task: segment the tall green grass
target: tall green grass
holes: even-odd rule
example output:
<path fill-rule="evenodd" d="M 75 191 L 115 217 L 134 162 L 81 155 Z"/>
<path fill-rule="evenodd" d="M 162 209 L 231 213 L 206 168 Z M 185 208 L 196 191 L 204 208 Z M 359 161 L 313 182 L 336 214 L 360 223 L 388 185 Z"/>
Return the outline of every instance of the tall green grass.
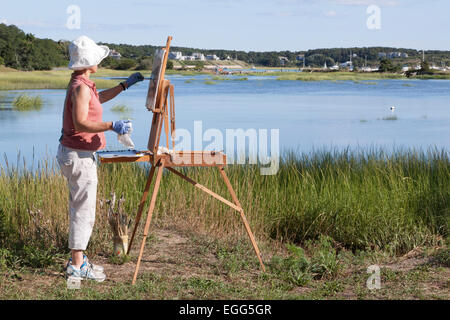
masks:
<path fill-rule="evenodd" d="M 260 175 L 260 165 L 230 165 L 225 169 L 243 207 L 252 229 L 258 238 L 271 238 L 300 244 L 325 236 L 345 247 L 355 250 L 382 250 L 392 254 L 401 254 L 421 245 L 435 245 L 448 236 L 450 212 L 450 164 L 448 151 L 432 149 L 426 151 L 406 150 L 387 153 L 382 150 L 360 151 L 318 151 L 308 154 L 286 152 L 282 158 L 278 174 L 271 176 Z M 68 227 L 67 223 L 68 188 L 55 163 L 45 162 L 35 171 L 8 167 L 0 169 L 0 246 L 7 248 L 19 248 L 34 247 L 61 253 L 66 252 Z M 183 223 L 191 228 L 219 235 L 246 236 L 239 216 L 236 212 L 169 172 L 164 172 L 155 212 L 154 223 Z M 124 193 L 126 200 L 125 209 L 133 216 L 136 212 L 147 177 L 149 167 L 135 164 L 101 164 L 98 170 L 99 177 L 97 219 L 89 251 L 110 250 L 111 234 L 106 217 L 107 213 L 100 200 L 108 198 L 111 192 Z M 188 176 L 226 197 L 230 198 L 218 171 L 213 168 L 192 168 L 183 170 Z"/>

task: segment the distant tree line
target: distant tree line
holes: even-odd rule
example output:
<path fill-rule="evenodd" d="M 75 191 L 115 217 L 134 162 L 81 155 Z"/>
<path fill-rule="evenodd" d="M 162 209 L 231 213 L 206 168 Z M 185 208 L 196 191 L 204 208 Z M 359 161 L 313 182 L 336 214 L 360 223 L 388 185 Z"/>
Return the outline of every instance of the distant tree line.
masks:
<path fill-rule="evenodd" d="M 360 67 L 367 66 L 379 66 L 382 60 L 389 60 L 395 70 L 401 70 L 401 66 L 405 64 L 416 64 L 421 62 L 423 52 L 413 49 L 393 48 L 389 47 L 339 48 L 317 49 L 302 51 L 286 51 L 250 52 L 231 50 L 190 48 L 173 46 L 170 51 L 178 51 L 187 56 L 191 55 L 195 52 L 199 52 L 207 55 L 217 55 L 221 61 L 229 58 L 233 60 L 240 60 L 256 66 L 273 67 L 302 67 L 305 58 L 305 66 L 312 67 L 323 67 L 325 63 L 328 67 L 351 60 L 354 66 Z M 142 46 L 125 45 L 121 44 L 104 44 L 121 53 L 123 57 L 136 60 L 136 64 L 146 67 L 140 63 L 146 59 L 152 59 L 151 55 L 159 47 L 150 45 Z M 434 63 L 439 66 L 443 64 L 450 65 L 450 51 L 431 51 L 425 51 L 426 60 Z M 392 52 L 399 52 L 409 55 L 407 57 L 388 59 L 378 54 L 383 53 L 388 54 Z M 287 60 L 282 61 L 279 57 L 285 57 Z M 193 60 L 188 62 L 193 64 Z"/>
<path fill-rule="evenodd" d="M 192 55 L 195 51 L 208 55 L 217 55 L 221 60 L 230 59 L 243 61 L 256 66 L 271 67 L 300 67 L 304 65 L 308 67 L 321 67 L 325 64 L 329 67 L 336 64 L 345 62 L 351 59 L 355 67 L 372 66 L 379 66 L 381 70 L 388 72 L 398 72 L 403 64 L 417 65 L 422 60 L 422 52 L 412 49 L 391 48 L 387 47 L 341 48 L 317 49 L 305 51 L 274 51 L 264 52 L 210 49 L 201 49 L 182 47 L 171 47 L 171 51 L 178 51 L 185 55 Z M 40 39 L 31 34 L 27 34 L 13 25 L 0 24 L 0 65 L 22 70 L 48 70 L 54 67 L 67 66 L 69 60 L 68 51 L 69 41 L 55 41 L 48 39 Z M 150 70 L 153 62 L 153 53 L 160 46 L 101 43 L 120 53 L 123 58 L 117 59 L 107 57 L 100 66 L 121 70 L 135 69 L 140 70 Z M 439 66 L 450 64 L 450 51 L 441 51 L 431 50 L 424 53 L 429 64 L 433 63 Z M 397 52 L 405 53 L 409 57 L 387 59 L 379 53 Z M 200 67 L 201 63 L 197 61 L 187 61 L 187 63 Z M 173 65 L 169 63 L 169 68 Z"/>
<path fill-rule="evenodd" d="M 21 70 L 48 70 L 52 68 L 67 65 L 68 61 L 67 43 L 63 42 L 58 42 L 48 39 L 40 39 L 31 34 L 27 34 L 13 25 L 8 26 L 4 24 L 0 24 L 0 64 L 13 68 Z"/>

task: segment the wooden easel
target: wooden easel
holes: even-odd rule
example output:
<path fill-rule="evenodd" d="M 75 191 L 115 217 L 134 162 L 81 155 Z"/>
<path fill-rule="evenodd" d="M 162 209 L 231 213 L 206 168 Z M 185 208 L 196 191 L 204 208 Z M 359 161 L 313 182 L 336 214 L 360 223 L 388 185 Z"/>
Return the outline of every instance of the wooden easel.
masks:
<path fill-rule="evenodd" d="M 239 212 L 243 223 L 252 245 L 260 264 L 261 269 L 265 272 L 265 269 L 260 252 L 241 205 L 224 170 L 226 163 L 226 156 L 223 152 L 205 151 L 175 151 L 171 154 L 158 154 L 158 148 L 163 124 L 165 129 L 167 148 L 169 148 L 169 106 L 170 108 L 170 128 L 172 140 L 172 147 L 174 147 L 175 119 L 174 88 L 169 81 L 164 79 L 165 69 L 171 41 L 173 37 L 168 37 L 167 43 L 165 49 L 165 55 L 162 67 L 159 87 L 153 116 L 147 151 L 142 151 L 135 157 L 124 157 L 104 158 L 99 154 L 100 161 L 103 163 L 122 162 L 149 162 L 151 167 L 143 194 L 138 209 L 133 232 L 129 243 L 127 255 L 130 253 L 137 229 L 142 216 L 143 209 L 147 200 L 151 183 L 157 168 L 156 180 L 153 189 L 138 258 L 132 282 L 135 285 L 153 213 L 162 176 L 163 169 L 167 169 L 179 177 L 185 180 L 197 188 L 205 192 Z M 186 176 L 175 168 L 177 167 L 216 167 L 224 181 L 231 196 L 233 203 Z"/>

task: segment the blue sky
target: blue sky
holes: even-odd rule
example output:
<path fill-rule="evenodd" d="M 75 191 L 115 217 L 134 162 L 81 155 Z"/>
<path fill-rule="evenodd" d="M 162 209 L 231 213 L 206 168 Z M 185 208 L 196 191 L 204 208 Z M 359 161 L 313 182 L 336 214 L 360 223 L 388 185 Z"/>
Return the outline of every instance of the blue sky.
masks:
<path fill-rule="evenodd" d="M 291 50 L 295 51 L 319 48 L 344 47 L 385 46 L 426 49 L 450 50 L 450 1 L 446 0 L 256 0 L 192 0 L 188 1 L 172 0 L 89 0 L 50 0 L 32 1 L 16 0 L 10 1 L 2 0 L 0 8 L 0 22 L 17 25 L 26 32 L 32 33 L 41 38 L 72 40 L 83 33 L 96 41 L 119 43 L 163 45 L 168 34 L 174 37 L 172 45 L 209 49 L 227 49 L 253 51 Z M 81 12 L 80 29 L 67 29 L 66 23 L 70 15 L 66 9 L 71 5 L 77 5 Z M 366 11 L 371 4 L 380 7 L 380 29 L 369 29 L 366 24 L 370 16 Z"/>

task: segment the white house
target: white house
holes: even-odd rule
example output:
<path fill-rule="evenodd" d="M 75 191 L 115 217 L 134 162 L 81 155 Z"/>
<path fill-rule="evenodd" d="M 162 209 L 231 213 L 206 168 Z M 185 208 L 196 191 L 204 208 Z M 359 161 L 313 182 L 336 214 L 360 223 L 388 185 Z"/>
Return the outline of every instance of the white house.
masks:
<path fill-rule="evenodd" d="M 352 61 L 347 61 L 345 62 L 340 64 L 340 67 L 343 68 L 351 68 L 353 65 Z"/>
<path fill-rule="evenodd" d="M 191 55 L 195 58 L 195 60 L 205 61 L 206 60 L 204 54 L 196 52 Z"/>
<path fill-rule="evenodd" d="M 339 70 L 339 66 L 337 65 L 335 65 L 329 68 L 331 70 Z"/>
<path fill-rule="evenodd" d="M 283 56 L 279 56 L 278 59 L 279 59 L 281 64 L 284 65 L 289 62 L 289 59 L 288 58 Z"/>
<path fill-rule="evenodd" d="M 215 55 L 207 55 L 206 58 L 206 60 L 219 60 L 219 57 Z"/>
<path fill-rule="evenodd" d="M 121 54 L 118 52 L 112 49 L 111 51 L 110 49 L 109 57 L 113 58 L 114 59 L 119 59 L 121 58 Z"/>
<path fill-rule="evenodd" d="M 183 56 L 182 52 L 170 52 L 168 57 L 170 58 L 168 59 L 177 60 L 182 60 Z"/>

